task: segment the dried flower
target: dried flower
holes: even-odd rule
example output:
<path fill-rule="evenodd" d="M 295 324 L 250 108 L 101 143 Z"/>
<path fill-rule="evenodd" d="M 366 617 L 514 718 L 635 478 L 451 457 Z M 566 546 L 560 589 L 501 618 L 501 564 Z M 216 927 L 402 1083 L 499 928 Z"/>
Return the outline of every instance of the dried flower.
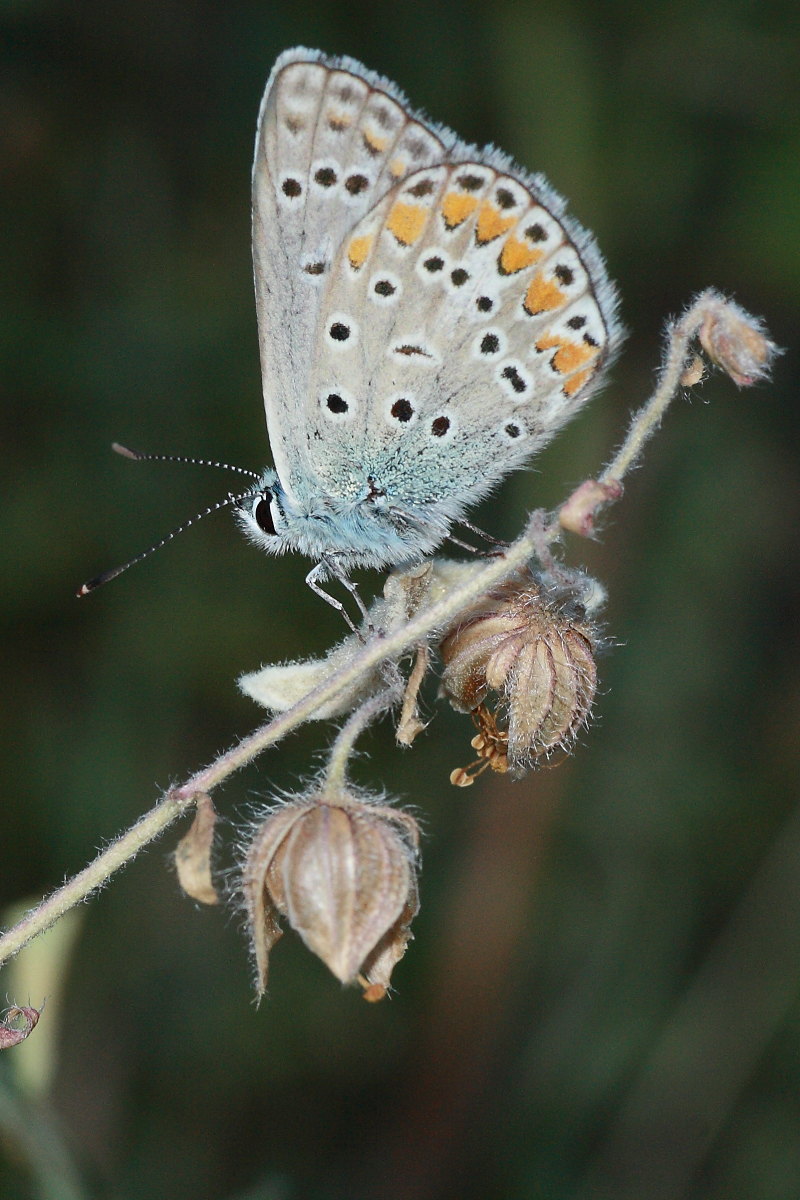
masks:
<path fill-rule="evenodd" d="M 409 814 L 366 797 L 346 792 L 329 793 L 324 790 L 290 799 L 269 813 L 255 832 L 244 859 L 243 886 L 250 934 L 256 961 L 259 996 L 266 988 L 269 952 L 282 933 L 278 917 L 285 917 L 309 947 L 343 983 L 361 982 L 368 1000 L 379 999 L 388 989 L 393 966 L 402 957 L 410 937 L 409 926 L 418 909 L 415 865 L 419 838 L 417 823 Z"/>
<path fill-rule="evenodd" d="M 574 602 L 572 608 L 560 597 L 552 598 L 530 572 L 524 572 L 493 593 L 482 608 L 465 619 L 440 643 L 445 667 L 442 680 L 445 693 L 457 709 L 471 711 L 479 732 L 471 744 L 479 753 L 478 762 L 453 772 L 450 780 L 458 786 L 468 786 L 487 765 L 499 772 L 521 773 L 538 759 L 569 748 L 588 717 L 596 688 L 594 652 L 598 635 Z M 508 729 L 501 728 L 484 702 L 489 692 L 497 692 Z"/>

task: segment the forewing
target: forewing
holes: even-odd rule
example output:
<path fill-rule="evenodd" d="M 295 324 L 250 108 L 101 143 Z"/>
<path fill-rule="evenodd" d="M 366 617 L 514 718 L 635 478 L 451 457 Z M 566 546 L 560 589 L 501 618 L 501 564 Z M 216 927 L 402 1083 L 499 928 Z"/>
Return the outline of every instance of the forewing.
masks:
<path fill-rule="evenodd" d="M 260 110 L 253 174 L 253 255 L 262 375 L 268 426 L 275 464 L 287 492 L 302 492 L 308 473 L 304 457 L 305 442 L 296 429 L 306 415 L 309 378 L 318 349 L 316 341 L 321 306 L 339 248 L 360 220 L 390 189 L 411 172 L 442 157 L 443 145 L 437 135 L 410 115 L 395 88 L 348 59 L 328 60 L 313 51 L 291 50 L 279 58 L 270 77 Z"/>

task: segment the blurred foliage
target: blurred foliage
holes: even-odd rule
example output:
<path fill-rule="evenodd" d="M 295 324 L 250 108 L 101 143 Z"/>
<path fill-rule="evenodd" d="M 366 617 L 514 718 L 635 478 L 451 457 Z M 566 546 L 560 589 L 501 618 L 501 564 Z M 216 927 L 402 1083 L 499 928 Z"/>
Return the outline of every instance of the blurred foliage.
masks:
<path fill-rule="evenodd" d="M 246 546 L 226 514 L 210 518 L 139 569 L 79 604 L 72 590 L 221 495 L 227 485 L 201 469 L 129 464 L 107 453 L 110 441 L 262 467 L 266 458 L 249 253 L 249 169 L 258 99 L 275 55 L 297 42 L 353 55 L 399 82 L 415 102 L 474 142 L 493 141 L 548 176 L 597 235 L 621 289 L 630 339 L 605 395 L 477 518 L 500 535 L 512 533 L 530 506 L 554 503 L 606 457 L 652 381 L 664 319 L 708 284 L 735 294 L 785 348 L 773 385 L 743 394 L 717 376 L 673 409 L 599 542 L 568 548 L 608 585 L 611 652 L 602 663 L 600 717 L 569 764 L 516 785 L 487 779 L 465 794 L 447 785 L 448 770 L 468 761 L 470 728 L 443 709 L 410 754 L 399 754 L 385 728 L 370 736 L 359 774 L 417 805 L 427 826 L 421 911 L 393 1000 L 372 1008 L 338 985 L 290 936 L 277 947 L 269 999 L 256 1011 L 239 919 L 182 900 L 167 859 L 174 831 L 90 903 L 65 977 L 40 1021 L 57 1029 L 41 1088 L 17 1067 L 33 1040 L 0 1061 L 0 1194 L 7 1200 L 41 1196 L 237 1200 L 693 1199 L 794 1200 L 800 1193 L 800 835 L 798 827 L 797 313 L 800 288 L 800 121 L 796 6 L 788 1 L 526 0 L 397 5 L 173 0 L 6 0 L 0 9 L 0 253 L 5 679 L 2 892 L 6 904 L 50 890 L 177 781 L 260 720 L 232 680 L 263 661 L 318 652 L 342 634 L 337 618 L 307 591 L 300 559 L 269 560 Z M 227 785 L 218 803 L 235 826 L 253 801 L 308 774 L 329 732 L 311 727 Z M 221 866 L 233 862 L 231 827 Z"/>

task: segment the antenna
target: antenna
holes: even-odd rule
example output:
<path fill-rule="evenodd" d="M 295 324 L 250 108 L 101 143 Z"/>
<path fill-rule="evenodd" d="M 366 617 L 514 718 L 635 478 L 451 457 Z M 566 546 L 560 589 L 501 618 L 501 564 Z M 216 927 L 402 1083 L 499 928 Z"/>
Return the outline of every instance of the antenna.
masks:
<path fill-rule="evenodd" d="M 237 504 L 247 497 L 253 494 L 252 489 L 238 494 L 230 494 L 224 499 L 203 510 L 171 531 L 159 541 L 121 565 L 100 574 L 81 585 L 75 595 L 79 597 L 85 596 L 121 574 L 129 568 L 146 558 L 169 542 L 175 537 L 206 516 L 224 507 Z"/>
<path fill-rule="evenodd" d="M 158 461 L 207 466 L 230 471 L 258 480 L 262 477 L 257 472 L 225 463 L 177 455 L 153 454 L 139 452 L 114 442 L 111 447 L 114 452 L 125 458 L 135 461 Z"/>
<path fill-rule="evenodd" d="M 253 494 L 253 488 L 237 495 L 229 494 L 225 499 L 210 506 L 175 528 L 159 541 L 120 566 L 104 572 L 83 584 L 75 594 L 80 597 L 88 594 L 152 554 L 202 518 L 224 507 L 235 505 L 248 496 Z M 115 442 L 111 444 L 113 451 L 123 457 L 135 461 L 158 461 L 208 466 L 237 473 L 258 481 L 261 477 L 257 472 L 225 463 L 183 456 L 142 453 Z"/>

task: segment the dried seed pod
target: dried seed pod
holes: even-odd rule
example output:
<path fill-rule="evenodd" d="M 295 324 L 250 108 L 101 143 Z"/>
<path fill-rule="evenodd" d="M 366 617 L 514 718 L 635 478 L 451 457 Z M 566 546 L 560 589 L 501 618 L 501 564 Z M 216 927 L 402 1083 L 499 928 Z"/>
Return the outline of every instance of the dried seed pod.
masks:
<path fill-rule="evenodd" d="M 594 655 L 597 635 L 591 624 L 561 597 L 552 599 L 530 572 L 524 572 L 490 595 L 480 611 L 472 613 L 444 637 L 440 648 L 445 667 L 442 679 L 444 690 L 454 707 L 472 712 L 480 733 L 471 743 L 479 753 L 479 762 L 454 772 L 450 779 L 458 786 L 468 786 L 485 766 L 519 774 L 541 758 L 570 747 L 589 715 L 596 687 Z M 497 693 L 507 727 L 503 729 L 484 702 L 491 691 Z"/>
<path fill-rule="evenodd" d="M 269 952 L 282 933 L 278 917 L 285 917 L 309 947 L 343 983 L 361 982 L 369 999 L 378 999 L 388 988 L 392 970 L 403 954 L 410 936 L 409 925 L 417 910 L 416 859 L 419 838 L 417 822 L 407 813 L 351 793 L 328 795 L 323 791 L 297 797 L 270 811 L 252 839 L 243 864 L 243 888 L 256 963 L 258 992 L 262 995 L 266 986 Z"/>

